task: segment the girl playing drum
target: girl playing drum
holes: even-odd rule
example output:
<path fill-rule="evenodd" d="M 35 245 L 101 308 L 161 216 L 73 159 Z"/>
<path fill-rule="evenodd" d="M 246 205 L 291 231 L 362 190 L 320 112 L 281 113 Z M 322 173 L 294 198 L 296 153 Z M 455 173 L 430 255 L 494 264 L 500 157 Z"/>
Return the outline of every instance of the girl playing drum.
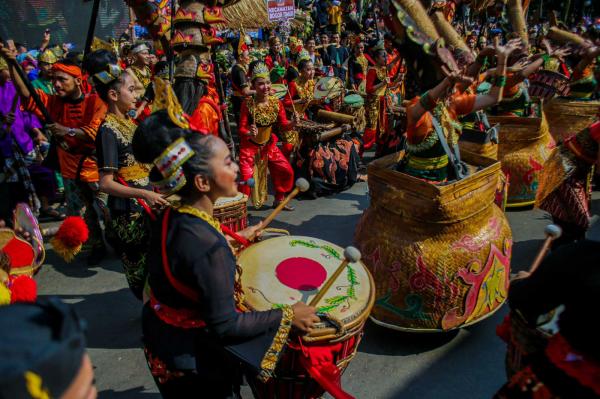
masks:
<path fill-rule="evenodd" d="M 218 222 L 213 217 L 214 202 L 220 197 L 231 197 L 237 195 L 237 177 L 239 170 L 223 140 L 210 135 L 201 136 L 192 131 L 174 126 L 166 111 L 160 111 L 147 119 L 140 125 L 134 137 L 133 147 L 136 158 L 141 162 L 154 164 L 150 179 L 165 196 L 177 192 L 181 200 L 179 208 L 166 210 L 153 232 L 151 249 L 148 255 L 150 302 L 144 306 L 142 318 L 144 347 L 149 366 L 163 398 L 180 398 L 189 396 L 191 391 L 202 397 L 219 398 L 239 398 L 240 361 L 230 354 L 235 353 L 249 364 L 255 365 L 260 378 L 269 379 L 292 328 L 306 334 L 318 320 L 314 309 L 301 303 L 261 312 L 240 312 L 241 298 L 236 298 L 236 261 Z M 256 232 L 258 225 L 237 233 L 247 237 Z"/>

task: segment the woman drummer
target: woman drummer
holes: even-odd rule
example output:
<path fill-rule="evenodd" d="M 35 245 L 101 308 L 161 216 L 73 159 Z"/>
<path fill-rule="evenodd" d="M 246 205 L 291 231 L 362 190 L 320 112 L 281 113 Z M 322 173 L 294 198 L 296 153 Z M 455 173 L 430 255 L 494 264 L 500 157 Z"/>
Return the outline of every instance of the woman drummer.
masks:
<path fill-rule="evenodd" d="M 489 93 L 480 95 L 464 93 L 456 89 L 458 85 L 469 85 L 473 81 L 457 72 L 449 73 L 445 79 L 432 89 L 413 99 L 407 108 L 407 152 L 400 169 L 405 173 L 435 184 L 443 183 L 449 179 L 449 157 L 439 136 L 443 134 L 448 148 L 452 149 L 457 143 L 462 128 L 457 116 L 464 115 L 492 106 L 502 99 L 503 88 L 506 82 L 506 61 L 508 57 L 517 47 L 516 42 L 510 42 L 507 46 L 495 48 L 498 62 L 497 74 L 494 85 Z M 457 179 L 461 176 L 452 176 Z"/>
<path fill-rule="evenodd" d="M 235 353 L 251 365 L 256 365 L 260 378 L 269 378 L 292 328 L 307 333 L 318 320 L 314 309 L 301 303 L 263 312 L 242 312 L 241 295 L 236 278 L 236 260 L 218 223 L 213 217 L 214 202 L 220 197 L 234 197 L 237 193 L 237 178 L 239 170 L 224 141 L 211 135 L 202 136 L 192 131 L 175 126 L 165 111 L 159 111 L 144 121 L 134 135 L 133 147 L 136 158 L 141 162 L 154 162 L 151 179 L 164 195 L 177 193 L 181 204 L 178 208 L 166 210 L 153 232 L 148 259 L 150 302 L 144 306 L 142 316 L 143 338 L 147 361 L 162 396 L 167 399 L 188 397 L 193 394 L 209 398 L 239 398 L 239 362 L 229 353 Z M 246 237 L 256 232 L 258 225 L 237 233 Z"/>
<path fill-rule="evenodd" d="M 251 85 L 256 94 L 252 97 L 247 97 L 241 107 L 239 132 L 240 138 L 240 167 L 242 180 L 247 181 L 253 177 L 257 157 L 260 162 L 267 162 L 275 192 L 275 199 L 273 204 L 274 208 L 284 199 L 286 194 L 293 189 L 293 171 L 289 162 L 277 146 L 277 138 L 272 131 L 276 129 L 281 133 L 290 130 L 294 127 L 294 122 L 288 121 L 283 103 L 271 94 L 271 84 L 268 67 L 264 63 L 256 62 L 251 67 Z M 240 191 L 250 196 L 250 187 L 244 185 Z M 284 209 L 290 211 L 295 209 L 287 204 Z M 254 180 L 258 180 L 259 176 L 254 176 Z M 260 187 L 260 182 L 256 185 Z"/>
<path fill-rule="evenodd" d="M 108 113 L 98 132 L 96 144 L 97 148 L 100 190 L 108 194 L 108 206 L 110 213 L 110 220 L 106 226 L 106 237 L 121 259 L 129 286 L 136 297 L 141 300 L 145 279 L 145 262 L 150 230 L 148 217 L 154 207 L 166 206 L 168 202 L 160 194 L 153 191 L 148 180 L 149 168 L 135 160 L 131 148 L 131 143 L 136 126 L 130 116 L 130 111 L 136 109 L 135 83 L 133 77 L 114 63 L 102 63 L 102 53 L 91 53 L 88 60 L 95 66 L 92 77 L 95 89 L 101 98 L 108 106 Z M 97 57 L 99 62 L 91 62 Z"/>
<path fill-rule="evenodd" d="M 385 136 L 388 130 L 387 107 L 386 93 L 388 89 L 394 88 L 401 83 L 395 81 L 392 85 L 388 76 L 387 59 L 387 53 L 385 49 L 382 45 L 378 45 L 373 48 L 373 58 L 375 65 L 369 68 L 366 77 L 366 92 L 367 96 L 365 106 L 367 114 L 367 123 L 363 137 L 364 143 L 364 150 L 368 150 L 378 143 L 379 148 L 385 140 Z"/>

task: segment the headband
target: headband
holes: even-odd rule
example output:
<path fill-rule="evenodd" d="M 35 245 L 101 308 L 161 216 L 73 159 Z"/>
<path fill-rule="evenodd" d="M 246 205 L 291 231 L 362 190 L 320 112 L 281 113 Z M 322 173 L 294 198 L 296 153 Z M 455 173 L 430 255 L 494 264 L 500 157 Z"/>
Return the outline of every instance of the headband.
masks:
<path fill-rule="evenodd" d="M 56 72 L 57 71 L 63 72 L 75 78 L 82 78 L 82 73 L 81 68 L 75 65 L 69 65 L 59 62 L 56 63 L 52 65 L 52 71 Z"/>
<path fill-rule="evenodd" d="M 252 70 L 251 79 L 253 81 L 256 79 L 261 78 L 265 78 L 263 79 L 269 78 L 269 72 L 268 68 L 265 63 L 260 62 L 256 64 Z"/>
<path fill-rule="evenodd" d="M 141 43 L 132 47 L 131 52 L 131 54 L 135 55 L 141 52 L 145 51 L 149 51 L 150 49 L 145 43 Z"/>

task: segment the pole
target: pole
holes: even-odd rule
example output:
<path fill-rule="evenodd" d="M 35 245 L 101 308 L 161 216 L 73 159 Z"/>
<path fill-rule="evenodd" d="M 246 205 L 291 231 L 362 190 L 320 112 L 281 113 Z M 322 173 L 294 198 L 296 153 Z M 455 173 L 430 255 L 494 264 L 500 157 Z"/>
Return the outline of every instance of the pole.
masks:
<path fill-rule="evenodd" d="M 84 52 L 84 56 L 88 54 L 90 50 L 94 36 L 96 24 L 97 19 L 99 11 L 100 0 L 94 0 L 91 17 L 86 40 Z"/>
<path fill-rule="evenodd" d="M 169 82 L 173 85 L 174 78 L 175 60 L 175 56 L 173 48 L 169 43 L 168 51 L 169 71 Z M 170 9 L 170 13 L 171 11 L 170 17 L 171 37 L 175 36 L 174 35 L 174 28 L 173 23 L 176 10 L 176 5 L 175 7 L 176 0 L 171 0 Z"/>
<path fill-rule="evenodd" d="M 235 160 L 236 155 L 235 146 L 231 130 L 231 127 L 228 115 L 227 109 L 224 109 L 222 113 L 223 118 L 219 122 L 219 126 L 221 131 L 221 135 L 225 138 L 228 143 L 232 156 Z M 216 60 L 216 52 L 213 47 L 211 50 L 211 60 L 214 66 L 215 82 L 220 101 L 220 104 L 226 104 L 226 99 L 221 78 L 220 67 Z"/>

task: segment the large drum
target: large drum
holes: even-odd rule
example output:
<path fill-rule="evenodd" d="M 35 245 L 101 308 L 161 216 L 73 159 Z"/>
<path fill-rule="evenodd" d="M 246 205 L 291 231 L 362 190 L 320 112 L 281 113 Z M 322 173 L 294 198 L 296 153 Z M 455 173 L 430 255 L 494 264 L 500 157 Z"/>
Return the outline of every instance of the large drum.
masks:
<path fill-rule="evenodd" d="M 238 195 L 234 197 L 223 197 L 218 199 L 215 204 L 213 213 L 215 218 L 223 225 L 235 232 L 245 229 L 248 225 L 247 204 L 249 197 L 239 192 Z"/>
<path fill-rule="evenodd" d="M 560 98 L 556 98 L 544 104 L 543 108 L 546 116 L 551 134 L 556 141 L 563 140 L 576 134 L 590 125 L 597 119 L 600 107 L 600 101 L 584 101 Z"/>
<path fill-rule="evenodd" d="M 342 373 L 355 354 L 363 332 L 363 328 L 374 302 L 374 286 L 372 276 L 362 262 L 349 264 L 320 303 L 318 309 L 322 322 L 308 335 L 300 338 L 292 338 L 275 371 L 275 377 L 266 383 L 250 381 L 256 398 L 319 398 L 325 391 L 308 373 L 301 363 L 302 354 L 313 350 L 331 353 L 334 363 Z M 293 304 L 299 301 L 309 302 L 343 260 L 343 249 L 324 240 L 300 236 L 284 236 L 263 241 L 249 247 L 240 254 L 238 262 L 242 270 L 241 279 L 247 307 L 256 310 L 269 310 L 284 304 Z"/>
<path fill-rule="evenodd" d="M 330 105 L 331 109 L 336 112 L 340 111 L 342 107 L 345 93 L 344 85 L 341 79 L 334 77 L 323 77 L 316 82 L 314 90 L 314 101 L 323 100 Z"/>
<path fill-rule="evenodd" d="M 502 165 L 502 169 L 508 178 L 508 189 L 507 208 L 534 205 L 536 194 L 544 164 L 549 157 L 556 144 L 549 132 L 548 125 L 543 113 L 542 118 L 502 117 L 489 117 L 490 123 L 500 125 L 498 152 L 498 159 Z"/>
<path fill-rule="evenodd" d="M 356 121 L 353 126 L 356 132 L 364 132 L 366 125 L 366 114 L 364 106 L 364 98 L 359 94 L 350 94 L 345 96 L 343 102 L 342 113 L 354 116 Z"/>
<path fill-rule="evenodd" d="M 509 280 L 512 243 L 512 234 L 504 213 L 493 203 L 500 174 L 500 162 L 468 153 L 462 155 L 469 166 L 470 175 L 459 181 L 443 185 L 435 185 L 394 170 L 403 152 L 381 158 L 368 165 L 368 181 L 371 204 L 362 216 L 355 233 L 355 242 L 363 255 L 363 260 L 374 276 L 376 288 L 376 302 L 371 317 L 374 322 L 385 327 L 406 331 L 424 332 L 447 331 L 476 323 L 499 309 L 506 299 Z"/>

